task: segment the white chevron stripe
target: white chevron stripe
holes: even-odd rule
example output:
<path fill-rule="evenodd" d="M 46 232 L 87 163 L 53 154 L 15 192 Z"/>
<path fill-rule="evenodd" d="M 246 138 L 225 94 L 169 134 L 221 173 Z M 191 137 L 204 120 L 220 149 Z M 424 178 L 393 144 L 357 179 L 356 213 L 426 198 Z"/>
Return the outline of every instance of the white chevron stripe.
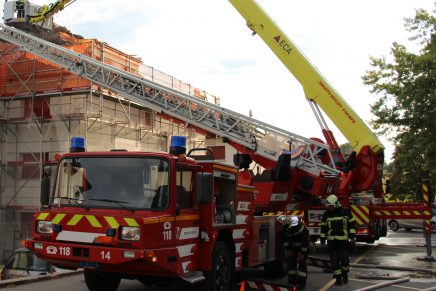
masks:
<path fill-rule="evenodd" d="M 248 209 L 250 202 L 244 201 L 240 201 L 238 202 L 237 211 L 247 211 L 250 209 Z"/>
<path fill-rule="evenodd" d="M 196 238 L 199 236 L 199 227 L 190 227 L 188 228 L 182 228 L 180 232 L 180 235 L 179 240 L 189 239 Z"/>
<path fill-rule="evenodd" d="M 239 225 L 247 224 L 246 217 L 247 219 L 247 215 L 237 215 L 236 218 L 236 224 Z"/>
<path fill-rule="evenodd" d="M 240 257 L 236 257 L 235 260 L 235 267 L 237 268 L 241 266 L 241 264 L 242 258 Z"/>
<path fill-rule="evenodd" d="M 232 235 L 233 239 L 239 239 L 244 238 L 244 233 L 245 229 L 234 229 Z"/>
<path fill-rule="evenodd" d="M 258 290 L 257 284 L 255 282 L 251 281 L 247 281 L 248 284 L 250 288 L 252 288 Z"/>
<path fill-rule="evenodd" d="M 188 261 L 186 262 L 182 262 L 182 266 L 184 273 L 186 273 L 190 270 L 187 270 L 187 268 L 188 264 L 192 261 Z"/>
<path fill-rule="evenodd" d="M 243 243 L 236 243 L 235 246 L 235 253 L 241 253 L 242 251 L 242 249 L 241 249 L 243 245 Z"/>
<path fill-rule="evenodd" d="M 178 246 L 177 245 L 178 254 L 179 252 L 179 257 L 184 257 L 188 256 L 193 255 L 192 251 L 192 247 L 196 244 L 188 244 L 190 245 Z"/>

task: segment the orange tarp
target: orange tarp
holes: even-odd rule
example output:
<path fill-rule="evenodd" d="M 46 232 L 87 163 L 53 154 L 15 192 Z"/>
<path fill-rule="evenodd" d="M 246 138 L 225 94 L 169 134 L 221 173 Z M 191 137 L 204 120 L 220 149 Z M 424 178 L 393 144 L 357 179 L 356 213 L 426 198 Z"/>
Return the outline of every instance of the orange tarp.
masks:
<path fill-rule="evenodd" d="M 74 75 L 45 60 L 26 52 L 22 52 L 12 44 L 0 43 L 0 49 L 3 57 L 0 61 L 0 96 L 29 95 L 29 90 L 38 94 L 45 93 L 69 91 L 81 90 L 90 88 L 90 82 Z M 62 32 L 58 34 L 60 38 L 71 44 L 63 46 L 69 49 L 79 53 L 87 55 L 123 70 L 134 73 L 138 71 L 141 64 L 141 60 L 128 55 L 94 39 L 79 39 Z M 19 79 L 15 74 L 19 75 Z"/>
<path fill-rule="evenodd" d="M 72 91 L 90 90 L 91 82 L 75 75 L 50 62 L 23 51 L 11 44 L 4 43 L 0 43 L 0 97 L 25 96 L 29 96 L 32 92 L 37 95 L 46 94 L 53 94 Z M 53 35 L 61 42 L 68 43 L 63 46 L 78 53 L 84 54 L 93 58 L 120 69 L 171 87 L 182 92 L 190 94 L 204 100 L 211 99 L 206 97 L 213 97 L 212 102 L 218 103 L 219 99 L 201 90 L 179 80 L 165 73 L 143 64 L 140 58 L 125 53 L 95 39 L 81 39 L 64 32 L 59 32 Z M 50 98 L 46 98 L 38 104 L 34 104 L 34 112 L 36 116 L 50 117 Z M 176 102 L 173 96 L 167 96 L 168 100 Z M 191 104 L 195 111 L 197 105 Z M 103 89 L 106 93 L 110 94 L 109 90 Z"/>

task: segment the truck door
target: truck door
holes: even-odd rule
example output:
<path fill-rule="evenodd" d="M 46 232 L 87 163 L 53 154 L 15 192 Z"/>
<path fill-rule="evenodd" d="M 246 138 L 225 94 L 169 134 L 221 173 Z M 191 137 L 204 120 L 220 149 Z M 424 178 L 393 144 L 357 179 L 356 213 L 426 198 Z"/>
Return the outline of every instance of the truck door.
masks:
<path fill-rule="evenodd" d="M 179 256 L 181 274 L 186 273 L 190 270 L 197 268 L 197 264 L 199 237 L 199 212 L 197 203 L 195 201 L 193 185 L 194 185 L 194 177 L 195 177 L 193 169 L 188 167 L 178 166 L 176 170 L 176 213 L 175 222 L 176 232 L 175 243 Z"/>

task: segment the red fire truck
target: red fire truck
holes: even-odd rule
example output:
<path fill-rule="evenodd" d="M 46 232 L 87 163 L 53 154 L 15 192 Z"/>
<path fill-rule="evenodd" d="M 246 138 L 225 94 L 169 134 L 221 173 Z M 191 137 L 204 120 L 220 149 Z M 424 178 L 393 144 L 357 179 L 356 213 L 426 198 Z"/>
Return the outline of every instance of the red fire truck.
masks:
<path fill-rule="evenodd" d="M 262 216 L 264 212 L 300 212 L 316 238 L 317 220 L 322 210 L 322 198 L 336 192 L 344 205 L 370 207 L 371 218 L 363 219 L 362 236 L 382 233 L 384 228 L 383 219 L 390 215 L 381 206 L 381 168 L 383 160 L 383 146 L 364 123 L 275 24 L 253 0 L 229 0 L 247 21 L 248 26 L 262 38 L 303 85 L 307 96 L 323 128 L 326 144 L 318 139 L 309 139 L 188 95 L 110 66 L 5 25 L 0 25 L 0 38 L 58 65 L 141 106 L 151 108 L 164 117 L 186 124 L 206 134 L 222 138 L 240 152 L 235 158 L 236 167 L 214 161 L 212 153 L 197 156 L 192 152 L 184 155 L 182 138 L 176 138 L 170 153 L 131 152 L 116 150 L 108 152 L 83 152 L 84 142 L 76 138 L 71 152 L 57 157 L 56 171 L 46 166 L 42 185 L 41 202 L 45 207 L 35 214 L 33 238 L 25 241 L 25 245 L 39 256 L 55 265 L 72 269 L 85 267 L 85 279 L 90 290 L 116 290 L 121 278 L 137 279 L 146 284 L 169 282 L 173 279 L 182 279 L 192 283 L 204 280 L 208 290 L 228 290 L 235 272 L 247 267 L 264 266 L 266 271 L 278 275 L 283 271 L 283 256 L 274 217 Z M 318 103 L 349 140 L 356 153 L 345 159 L 319 111 Z M 250 171 L 248 166 L 253 160 L 265 170 L 255 174 Z M 423 218 L 428 216 L 421 207 L 416 215 Z M 393 215 L 402 215 L 401 209 L 391 208 Z"/>

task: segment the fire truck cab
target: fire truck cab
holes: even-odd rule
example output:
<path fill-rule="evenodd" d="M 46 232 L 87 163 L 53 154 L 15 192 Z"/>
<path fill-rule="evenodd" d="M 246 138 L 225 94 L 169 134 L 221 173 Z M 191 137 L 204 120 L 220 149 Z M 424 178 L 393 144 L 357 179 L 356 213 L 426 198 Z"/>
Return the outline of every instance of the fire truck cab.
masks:
<path fill-rule="evenodd" d="M 45 166 L 41 194 L 41 203 L 46 206 L 39 212 L 35 213 L 33 238 L 25 241 L 25 245 L 39 256 L 56 266 L 73 269 L 85 267 L 85 281 L 90 290 L 115 290 L 122 278 L 137 279 L 147 285 L 167 283 L 172 279 L 181 278 L 192 283 L 204 280 L 209 290 L 228 290 L 234 271 L 240 271 L 243 267 L 264 265 L 272 272 L 279 272 L 280 262 L 276 256 L 276 235 L 275 218 L 254 216 L 253 202 L 256 194 L 254 187 L 238 185 L 238 168 L 213 161 L 212 154 L 201 156 L 202 160 L 197 161 L 183 152 L 183 146 L 171 146 L 171 153 L 113 151 L 107 152 L 85 152 L 73 145 L 72 152 L 59 156 L 55 171 Z"/>

